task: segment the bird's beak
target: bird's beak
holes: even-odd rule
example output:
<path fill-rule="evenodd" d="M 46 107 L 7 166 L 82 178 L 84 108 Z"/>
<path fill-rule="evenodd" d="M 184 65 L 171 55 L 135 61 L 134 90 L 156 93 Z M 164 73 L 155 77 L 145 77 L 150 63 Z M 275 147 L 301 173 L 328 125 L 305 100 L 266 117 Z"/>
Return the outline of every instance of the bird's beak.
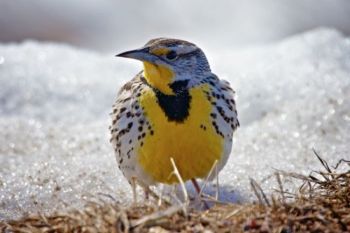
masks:
<path fill-rule="evenodd" d="M 134 59 L 142 61 L 145 61 L 153 63 L 155 61 L 156 57 L 155 55 L 149 53 L 149 48 L 142 48 L 140 49 L 132 50 L 121 53 L 116 55 L 116 57 L 121 57 Z"/>

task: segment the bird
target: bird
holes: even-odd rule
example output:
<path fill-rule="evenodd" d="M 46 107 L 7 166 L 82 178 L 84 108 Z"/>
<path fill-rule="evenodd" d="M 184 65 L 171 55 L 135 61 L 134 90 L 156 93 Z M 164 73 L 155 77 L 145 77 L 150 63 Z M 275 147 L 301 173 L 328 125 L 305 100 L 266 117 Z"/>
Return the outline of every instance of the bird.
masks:
<path fill-rule="evenodd" d="M 191 180 L 198 193 L 200 189 L 197 180 L 206 178 L 215 163 L 219 173 L 226 163 L 231 152 L 233 134 L 239 126 L 235 98 L 235 92 L 227 81 L 220 79 L 212 72 L 208 61 L 203 51 L 195 44 L 184 40 L 168 38 L 154 38 L 140 48 L 120 53 L 115 56 L 133 59 L 143 62 L 143 70 L 118 90 L 116 101 L 112 108 L 110 129 L 111 135 L 110 141 L 113 147 L 118 165 L 123 174 L 131 185 L 135 202 L 137 185 L 142 187 L 147 195 L 150 186 L 161 184 L 166 184 L 170 185 L 179 183 L 179 179 L 174 175 L 171 160 L 173 160 L 181 177 L 184 182 Z"/>

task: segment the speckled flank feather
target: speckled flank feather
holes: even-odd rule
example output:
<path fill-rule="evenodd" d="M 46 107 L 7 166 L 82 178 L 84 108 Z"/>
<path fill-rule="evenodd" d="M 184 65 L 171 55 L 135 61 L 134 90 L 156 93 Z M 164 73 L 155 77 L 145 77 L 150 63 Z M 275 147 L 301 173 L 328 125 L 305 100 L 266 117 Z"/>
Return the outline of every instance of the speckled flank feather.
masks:
<path fill-rule="evenodd" d="M 119 168 L 130 182 L 132 177 L 143 177 L 144 182 L 146 185 L 154 182 L 145 174 L 140 166 L 138 166 L 137 157 L 137 148 L 142 144 L 146 134 L 151 135 L 152 133 L 152 127 L 146 118 L 139 104 L 138 99 L 144 89 L 150 89 L 141 79 L 142 75 L 140 72 L 137 76 L 123 86 L 118 93 L 117 100 L 113 106 L 112 121 L 112 125 L 110 126 L 111 136 L 111 142 L 114 148 L 115 153 Z M 142 180 L 138 181 L 143 184 Z"/>
<path fill-rule="evenodd" d="M 212 112 L 210 115 L 211 121 L 212 119 L 212 124 L 216 131 L 216 133 L 223 137 L 225 141 L 224 146 L 224 150 L 222 159 L 218 163 L 219 172 L 226 163 L 232 147 L 232 140 L 233 134 L 237 127 L 239 127 L 239 123 L 237 115 L 236 104 L 234 98 L 235 91 L 230 87 L 230 83 L 224 80 L 220 80 L 214 75 L 212 75 L 201 81 L 210 84 L 210 92 L 206 93 L 207 98 L 213 106 Z"/>

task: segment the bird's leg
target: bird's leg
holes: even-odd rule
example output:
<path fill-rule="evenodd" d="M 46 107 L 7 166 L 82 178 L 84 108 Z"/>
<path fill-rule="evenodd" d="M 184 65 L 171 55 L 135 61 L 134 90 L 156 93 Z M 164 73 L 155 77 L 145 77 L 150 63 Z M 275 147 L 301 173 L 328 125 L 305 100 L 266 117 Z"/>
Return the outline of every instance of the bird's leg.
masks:
<path fill-rule="evenodd" d="M 191 181 L 196 190 L 198 194 L 199 195 L 201 195 L 201 189 L 197 181 L 195 180 L 197 179 L 192 178 Z M 205 208 L 208 209 L 209 209 L 209 207 L 208 203 L 204 200 L 202 200 L 203 203 Z M 199 196 L 199 198 L 201 198 L 201 196 Z"/>
<path fill-rule="evenodd" d="M 150 193 L 150 189 L 148 187 L 144 187 L 143 190 L 144 190 L 145 200 L 148 201 L 149 199 Z"/>
<path fill-rule="evenodd" d="M 136 177 L 132 177 L 131 179 L 131 183 L 133 195 L 133 204 L 136 205 L 137 203 L 137 195 L 136 188 L 137 184 Z"/>
<path fill-rule="evenodd" d="M 195 188 L 198 194 L 200 194 L 201 190 L 201 189 L 197 181 L 195 180 L 197 179 L 192 178 L 191 181 Z"/>

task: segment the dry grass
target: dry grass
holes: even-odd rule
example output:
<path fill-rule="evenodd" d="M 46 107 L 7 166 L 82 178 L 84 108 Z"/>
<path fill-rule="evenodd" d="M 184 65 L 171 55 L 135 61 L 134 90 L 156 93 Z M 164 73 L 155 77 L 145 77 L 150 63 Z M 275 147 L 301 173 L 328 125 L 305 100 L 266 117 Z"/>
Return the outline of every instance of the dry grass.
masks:
<path fill-rule="evenodd" d="M 90 203 L 82 210 L 73 210 L 69 212 L 55 214 L 48 216 L 31 216 L 15 221 L 0 222 L 0 231 L 5 232 L 170 232 L 264 232 L 350 232 L 350 169 L 346 172 L 337 172 L 338 166 L 350 166 L 350 161 L 343 160 L 333 169 L 315 153 L 324 167 L 324 171 L 315 172 L 307 176 L 279 171 L 275 174 L 279 185 L 278 195 L 273 197 L 267 197 L 256 181 L 251 180 L 252 189 L 259 200 L 259 204 L 217 204 L 207 211 L 187 210 L 185 215 L 182 206 L 164 206 L 160 208 L 153 205 L 143 205 L 126 208 L 117 204 L 113 205 L 101 202 Z M 284 191 L 281 176 L 304 181 L 297 193 L 292 194 Z"/>

